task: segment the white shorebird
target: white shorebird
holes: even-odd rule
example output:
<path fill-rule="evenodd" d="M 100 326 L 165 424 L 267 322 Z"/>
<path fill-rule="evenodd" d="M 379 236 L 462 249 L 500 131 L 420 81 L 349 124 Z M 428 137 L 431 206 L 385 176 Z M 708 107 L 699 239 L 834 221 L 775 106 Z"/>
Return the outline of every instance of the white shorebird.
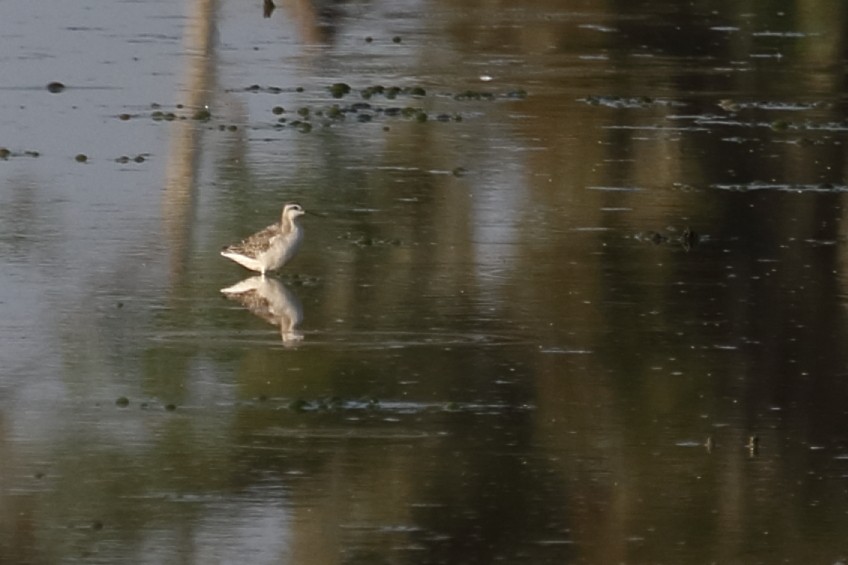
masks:
<path fill-rule="evenodd" d="M 280 221 L 250 236 L 238 244 L 228 246 L 221 250 L 221 255 L 232 260 L 249 269 L 264 274 L 268 271 L 273 271 L 280 268 L 293 258 L 299 248 L 303 238 L 303 230 L 297 221 L 298 217 L 306 213 L 298 203 L 286 203 L 283 208 Z"/>

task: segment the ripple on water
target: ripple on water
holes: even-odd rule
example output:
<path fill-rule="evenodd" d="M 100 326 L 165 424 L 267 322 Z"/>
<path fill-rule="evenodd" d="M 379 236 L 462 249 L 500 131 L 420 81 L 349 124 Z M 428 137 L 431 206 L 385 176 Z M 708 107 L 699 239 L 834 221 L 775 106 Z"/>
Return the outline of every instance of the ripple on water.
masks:
<path fill-rule="evenodd" d="M 386 350 L 416 347 L 500 347 L 529 344 L 527 340 L 521 337 L 498 334 L 453 332 L 433 330 L 434 331 L 322 331 L 304 332 L 304 340 L 298 343 L 298 347 L 315 347 L 351 350 Z M 162 342 L 175 346 L 192 346 L 205 345 L 218 348 L 227 347 L 268 346 L 281 345 L 279 333 L 270 328 L 266 330 L 233 331 L 219 330 L 161 332 L 152 337 L 153 341 Z"/>

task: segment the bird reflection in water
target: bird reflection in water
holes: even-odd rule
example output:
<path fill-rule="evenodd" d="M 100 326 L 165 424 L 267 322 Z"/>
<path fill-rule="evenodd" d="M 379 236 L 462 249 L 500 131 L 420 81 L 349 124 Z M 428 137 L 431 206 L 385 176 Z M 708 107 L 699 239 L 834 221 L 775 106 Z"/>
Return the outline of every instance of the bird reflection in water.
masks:
<path fill-rule="evenodd" d="M 283 343 L 288 346 L 295 345 L 303 339 L 303 334 L 298 330 L 303 318 L 302 306 L 298 298 L 280 281 L 274 278 L 265 276 L 252 276 L 220 291 L 229 299 L 238 302 L 254 314 L 272 324 L 279 326 Z"/>

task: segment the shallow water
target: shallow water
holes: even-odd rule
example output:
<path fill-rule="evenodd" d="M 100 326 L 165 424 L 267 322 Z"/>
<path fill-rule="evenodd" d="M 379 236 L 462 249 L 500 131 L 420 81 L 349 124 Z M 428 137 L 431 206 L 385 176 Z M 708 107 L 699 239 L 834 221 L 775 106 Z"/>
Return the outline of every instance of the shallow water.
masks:
<path fill-rule="evenodd" d="M 7 148 L 0 174 L 0 562 L 21 563 L 704 563 L 841 562 L 848 558 L 848 377 L 844 203 L 846 122 L 844 92 L 846 7 L 827 0 L 744 7 L 715 2 L 524 2 L 282 2 L 264 19 L 261 5 L 230 1 L 39 4 L 8 0 L 0 20 L 0 146 Z M 274 221 L 288 199 L 320 214 L 303 218 L 307 238 L 299 256 L 273 281 L 249 281 L 270 304 L 226 299 L 220 291 L 252 276 L 218 255 L 218 248 Z"/>

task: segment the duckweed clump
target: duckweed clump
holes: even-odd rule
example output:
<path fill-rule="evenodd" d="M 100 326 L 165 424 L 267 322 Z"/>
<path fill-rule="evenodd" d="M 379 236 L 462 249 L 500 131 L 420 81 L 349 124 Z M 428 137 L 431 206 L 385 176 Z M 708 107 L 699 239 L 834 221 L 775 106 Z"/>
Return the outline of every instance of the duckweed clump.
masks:
<path fill-rule="evenodd" d="M 405 97 L 416 100 L 428 97 L 428 91 L 422 86 L 388 86 L 381 84 L 370 85 L 357 91 L 345 82 L 336 82 L 325 88 L 333 98 L 341 98 L 356 92 L 360 95 L 361 100 L 345 104 L 340 103 L 314 106 L 300 106 L 290 114 L 281 106 L 271 106 L 271 113 L 277 118 L 269 124 L 276 129 L 289 128 L 303 133 L 309 133 L 316 127 L 328 128 L 347 119 L 348 114 L 353 114 L 356 122 L 368 123 L 385 118 L 397 118 L 421 123 L 425 123 L 432 120 L 444 123 L 464 121 L 460 112 L 444 112 L 429 114 L 429 106 L 414 104 L 409 105 L 387 106 L 380 103 L 380 99 L 393 100 Z M 522 99 L 528 96 L 523 88 L 511 91 L 498 93 L 468 90 L 456 93 L 442 93 L 437 95 L 439 99 L 472 100 Z M 154 120 L 168 120 L 170 114 L 156 109 L 151 115 Z M 212 116 L 204 108 L 194 115 L 194 119 L 209 120 Z M 244 89 L 251 92 L 270 91 L 270 87 L 252 85 Z M 236 127 L 219 124 L 216 129 L 235 131 Z M 389 125 L 383 125 L 383 131 L 390 131 Z M 296 91 L 301 92 L 302 88 L 298 87 Z"/>
<path fill-rule="evenodd" d="M 346 83 L 338 82 L 340 83 L 335 83 L 328 88 L 333 98 L 341 98 L 350 93 L 352 88 Z"/>
<path fill-rule="evenodd" d="M 211 113 L 208 108 L 204 107 L 196 110 L 191 118 L 198 121 L 208 121 L 212 117 Z"/>
<path fill-rule="evenodd" d="M 151 118 L 155 121 L 173 121 L 177 119 L 176 113 L 170 112 L 164 112 L 160 110 L 156 110 L 151 113 Z"/>

